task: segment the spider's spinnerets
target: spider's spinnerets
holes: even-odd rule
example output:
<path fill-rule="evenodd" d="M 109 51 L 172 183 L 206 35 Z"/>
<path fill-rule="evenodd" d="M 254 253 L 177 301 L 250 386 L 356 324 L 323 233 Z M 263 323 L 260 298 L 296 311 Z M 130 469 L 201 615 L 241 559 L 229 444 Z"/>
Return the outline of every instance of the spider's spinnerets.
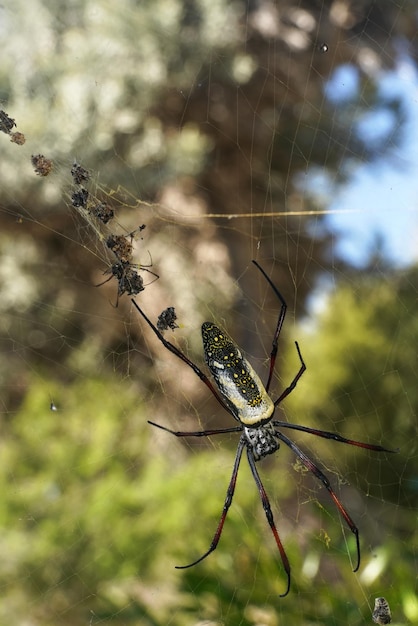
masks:
<path fill-rule="evenodd" d="M 261 380 L 248 361 L 244 358 L 239 350 L 227 333 L 211 322 L 205 322 L 202 326 L 202 336 L 205 358 L 207 364 L 222 394 L 223 398 L 230 408 L 235 418 L 246 426 L 251 427 L 258 427 L 267 422 L 272 418 L 274 411 L 274 403 L 268 395 Z"/>

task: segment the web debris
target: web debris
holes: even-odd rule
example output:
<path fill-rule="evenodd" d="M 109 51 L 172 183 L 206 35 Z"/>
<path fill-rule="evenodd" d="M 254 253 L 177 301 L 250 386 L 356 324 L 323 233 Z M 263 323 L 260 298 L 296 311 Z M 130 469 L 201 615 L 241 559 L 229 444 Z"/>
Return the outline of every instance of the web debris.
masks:
<path fill-rule="evenodd" d="M 16 124 L 15 120 L 10 117 L 4 110 L 0 110 L 0 131 L 5 133 L 9 135 L 12 142 L 18 145 L 23 145 L 26 140 L 24 134 L 20 132 L 11 132 L 13 128 Z"/>
<path fill-rule="evenodd" d="M 173 332 L 176 328 L 180 328 L 176 322 L 177 318 L 174 307 L 168 307 L 158 316 L 157 327 L 160 332 L 164 332 L 170 328 Z"/>
<path fill-rule="evenodd" d="M 374 609 L 372 614 L 372 618 L 375 623 L 381 625 L 385 625 L 391 623 L 391 613 L 389 605 L 387 601 L 384 597 L 377 597 L 375 601 Z"/>
<path fill-rule="evenodd" d="M 110 266 L 104 273 L 111 275 L 96 286 L 102 286 L 115 277 L 118 284 L 116 307 L 118 306 L 119 297 L 126 293 L 130 296 L 136 296 L 145 289 L 144 280 L 139 272 L 147 271 L 157 280 L 160 276 L 149 269 L 152 265 L 152 261 L 148 266 L 133 262 L 133 243 L 135 236 L 146 228 L 145 223 L 126 235 L 111 233 L 106 236 L 102 232 L 102 228 L 114 219 L 115 213 L 113 209 L 106 201 L 99 199 L 89 191 L 88 184 L 91 179 L 91 172 L 75 160 L 70 170 L 75 187 L 71 194 L 71 204 L 93 228 L 98 238 L 113 255 L 114 259 Z"/>

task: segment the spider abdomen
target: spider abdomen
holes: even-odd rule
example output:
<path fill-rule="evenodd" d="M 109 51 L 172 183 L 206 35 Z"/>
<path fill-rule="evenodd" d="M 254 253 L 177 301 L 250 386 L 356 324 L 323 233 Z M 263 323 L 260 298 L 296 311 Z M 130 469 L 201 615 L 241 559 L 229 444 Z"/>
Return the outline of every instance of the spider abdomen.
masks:
<path fill-rule="evenodd" d="M 209 321 L 202 324 L 202 335 L 205 359 L 208 366 L 223 398 L 237 420 L 248 426 L 260 425 L 266 423 L 272 418 L 274 410 L 274 404 L 268 395 L 259 377 L 229 336 L 217 326 Z"/>

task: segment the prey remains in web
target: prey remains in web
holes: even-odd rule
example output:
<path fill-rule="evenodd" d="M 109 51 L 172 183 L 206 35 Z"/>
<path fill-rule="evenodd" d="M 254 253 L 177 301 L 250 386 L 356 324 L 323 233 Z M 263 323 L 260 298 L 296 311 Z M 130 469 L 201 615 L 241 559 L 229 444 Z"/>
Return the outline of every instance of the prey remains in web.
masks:
<path fill-rule="evenodd" d="M 222 406 L 240 424 L 229 428 L 187 432 L 175 431 L 150 421 L 149 423 L 178 437 L 206 437 L 224 433 L 239 432 L 240 436 L 231 478 L 228 486 L 221 517 L 209 548 L 203 555 L 187 565 L 175 567 L 182 569 L 193 567 L 202 561 L 217 548 L 228 512 L 232 502 L 242 455 L 245 450 L 252 475 L 256 483 L 267 520 L 278 548 L 287 580 L 284 592 L 279 597 L 287 596 L 290 588 L 291 570 L 289 560 L 277 530 L 269 500 L 256 466 L 256 462 L 277 451 L 282 442 L 291 449 L 302 463 L 324 486 L 355 538 L 356 548 L 355 572 L 360 568 L 360 545 L 358 528 L 332 487 L 328 478 L 316 463 L 281 430 L 287 429 L 300 431 L 337 442 L 378 452 L 397 452 L 378 445 L 347 439 L 339 434 L 274 419 L 275 410 L 296 387 L 306 368 L 298 343 L 295 344 L 300 364 L 299 370 L 290 383 L 274 401 L 269 393 L 275 368 L 279 339 L 287 309 L 285 300 L 264 270 L 257 262 L 253 261 L 275 294 L 280 304 L 277 322 L 273 337 L 268 378 L 265 385 L 235 343 L 226 332 L 212 322 L 204 322 L 202 326 L 202 337 L 205 360 L 215 383 L 176 346 L 167 340 L 132 298 L 132 303 L 166 349 L 172 353 L 192 369 Z"/>

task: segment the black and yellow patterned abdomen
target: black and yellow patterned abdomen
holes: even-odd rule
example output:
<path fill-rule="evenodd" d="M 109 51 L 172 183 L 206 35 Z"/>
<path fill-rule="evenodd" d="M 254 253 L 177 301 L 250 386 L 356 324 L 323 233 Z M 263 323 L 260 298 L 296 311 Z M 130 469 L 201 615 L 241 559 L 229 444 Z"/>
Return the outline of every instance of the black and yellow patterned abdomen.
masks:
<path fill-rule="evenodd" d="M 228 334 L 211 322 L 205 322 L 202 326 L 202 335 L 205 360 L 218 386 L 223 398 L 233 413 L 235 418 L 246 426 L 255 427 L 267 422 L 273 417 L 274 405 L 267 393 L 260 379 Z"/>

